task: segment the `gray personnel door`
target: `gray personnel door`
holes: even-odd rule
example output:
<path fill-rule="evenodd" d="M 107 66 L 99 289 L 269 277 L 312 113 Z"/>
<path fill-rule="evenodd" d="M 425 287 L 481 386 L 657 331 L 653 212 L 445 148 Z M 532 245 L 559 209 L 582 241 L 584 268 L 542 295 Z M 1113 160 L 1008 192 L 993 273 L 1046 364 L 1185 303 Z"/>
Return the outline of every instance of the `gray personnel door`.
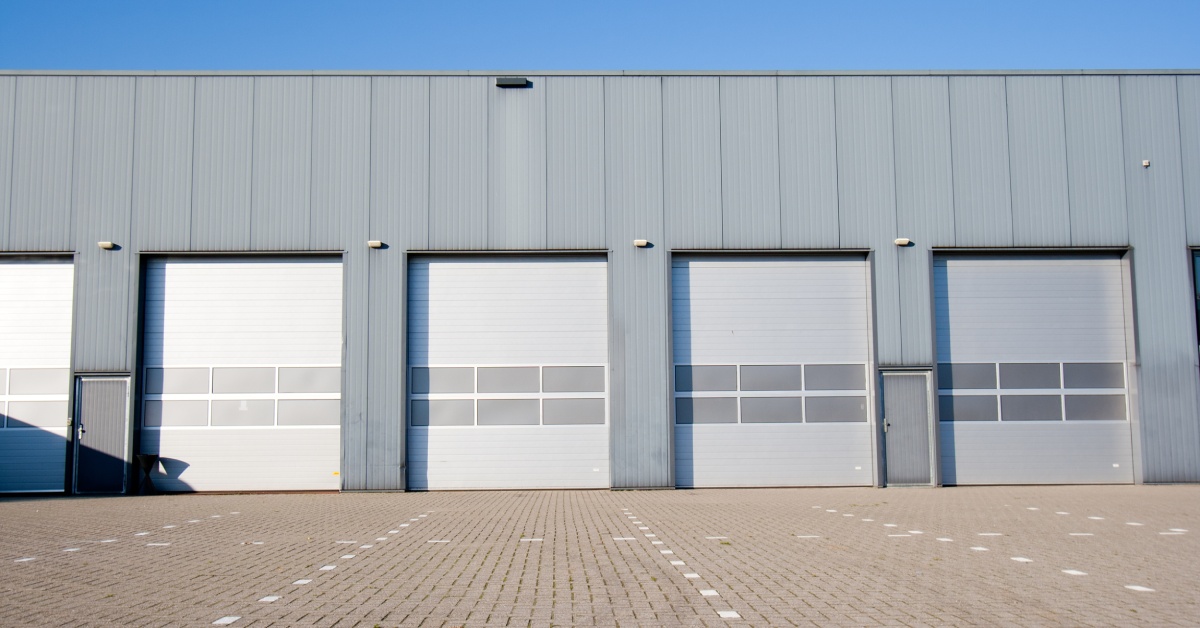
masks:
<path fill-rule="evenodd" d="M 930 388 L 928 372 L 884 372 L 882 379 L 885 439 L 886 475 L 887 485 L 930 485 L 934 483 L 931 450 L 931 433 L 933 424 L 930 414 Z"/>
<path fill-rule="evenodd" d="M 74 492 L 79 493 L 123 493 L 126 487 L 128 462 L 129 406 L 129 377 L 99 376 L 83 376 L 76 379 L 76 399 L 74 423 Z"/>

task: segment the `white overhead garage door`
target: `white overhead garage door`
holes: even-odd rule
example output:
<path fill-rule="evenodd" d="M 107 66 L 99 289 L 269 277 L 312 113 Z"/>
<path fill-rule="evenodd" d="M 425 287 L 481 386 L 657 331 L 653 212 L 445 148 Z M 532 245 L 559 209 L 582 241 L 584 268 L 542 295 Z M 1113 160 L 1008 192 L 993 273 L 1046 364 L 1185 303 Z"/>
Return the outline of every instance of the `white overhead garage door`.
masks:
<path fill-rule="evenodd" d="M 141 452 L 161 455 L 161 470 L 153 476 L 157 488 L 168 490 L 335 490 L 340 488 L 340 395 L 342 340 L 342 265 L 338 260 L 264 257 L 251 259 L 173 258 L 153 261 L 146 267 L 144 361 Z"/>
<path fill-rule="evenodd" d="M 68 435 L 68 405 L 73 299 L 73 265 L 67 260 L 39 262 L 0 262 L 0 492 L 47 492 L 64 490 L 66 444 Z"/>
<path fill-rule="evenodd" d="M 753 258 L 699 257 L 672 261 L 672 303 L 675 374 L 675 451 L 677 484 L 682 487 L 868 485 L 873 482 L 870 333 L 868 314 L 868 270 L 863 259 L 831 258 Z"/>
<path fill-rule="evenodd" d="M 410 264 L 408 290 L 408 486 L 409 490 L 495 488 L 600 488 L 609 486 L 607 339 L 607 268 L 604 260 L 557 257 L 530 257 L 417 259 Z"/>
<path fill-rule="evenodd" d="M 1122 261 L 1114 256 L 1040 257 L 963 257 L 935 259 L 935 276 L 941 466 L 944 484 L 1128 483 L 1133 481 L 1127 383 L 1126 305 Z"/>

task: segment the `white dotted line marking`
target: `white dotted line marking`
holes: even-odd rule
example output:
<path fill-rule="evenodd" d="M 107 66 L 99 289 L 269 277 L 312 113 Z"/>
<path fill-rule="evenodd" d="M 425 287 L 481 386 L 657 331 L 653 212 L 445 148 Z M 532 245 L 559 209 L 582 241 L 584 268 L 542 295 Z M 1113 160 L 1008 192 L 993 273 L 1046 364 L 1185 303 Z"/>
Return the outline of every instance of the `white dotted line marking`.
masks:
<path fill-rule="evenodd" d="M 886 523 L 882 525 L 885 527 L 893 527 L 891 528 L 898 527 L 898 525 L 896 524 Z"/>
<path fill-rule="evenodd" d="M 970 549 L 974 551 L 989 551 L 988 548 L 977 546 L 975 547 L 971 547 Z"/>
<path fill-rule="evenodd" d="M 726 539 L 729 537 L 723 536 L 708 536 L 704 538 L 707 540 L 721 540 Z"/>
<path fill-rule="evenodd" d="M 325 565 L 320 568 L 320 571 L 330 571 L 336 569 L 336 565 Z"/>
<path fill-rule="evenodd" d="M 178 526 L 174 525 L 168 525 L 161 527 L 164 529 L 170 529 L 175 528 Z"/>
<path fill-rule="evenodd" d="M 986 532 L 984 533 L 978 533 L 978 536 L 1001 536 L 1004 534 L 1000 533 L 990 532 Z"/>
<path fill-rule="evenodd" d="M 296 581 L 295 581 L 291 584 L 296 585 L 306 585 L 311 583 L 313 579 L 301 579 Z"/>
<path fill-rule="evenodd" d="M 613 537 L 613 540 L 618 541 L 633 541 L 637 539 L 634 537 Z"/>
<path fill-rule="evenodd" d="M 1054 514 L 1061 515 L 1068 515 L 1071 513 L 1067 512 L 1059 511 Z"/>
<path fill-rule="evenodd" d="M 1104 517 L 1094 516 L 1089 516 L 1088 519 L 1093 520 L 1104 520 Z"/>
<path fill-rule="evenodd" d="M 716 590 L 700 590 L 701 595 L 707 597 L 720 597 Z"/>
<path fill-rule="evenodd" d="M 283 596 L 275 595 L 266 596 L 257 600 L 260 602 L 267 603 L 271 603 L 279 600 Z"/>
<path fill-rule="evenodd" d="M 1066 569 L 1061 572 L 1073 576 L 1084 576 L 1088 575 L 1087 573 L 1082 571 L 1071 569 Z"/>
<path fill-rule="evenodd" d="M 890 535 L 886 535 L 891 538 L 906 537 L 910 537 L 913 535 L 907 534 L 888 534 Z"/>
<path fill-rule="evenodd" d="M 660 550 L 660 553 L 666 555 L 672 555 L 675 553 L 671 550 Z"/>
<path fill-rule="evenodd" d="M 820 538 L 820 536 L 818 535 L 796 535 L 796 538 L 806 538 L 804 539 L 811 538 Z"/>
<path fill-rule="evenodd" d="M 352 544 L 357 543 L 357 541 L 349 540 L 340 540 L 335 542 L 338 544 Z"/>
<path fill-rule="evenodd" d="M 37 557 L 24 557 L 26 558 L 22 558 L 14 560 L 14 562 L 19 563 L 34 561 Z"/>
<path fill-rule="evenodd" d="M 1168 529 L 1172 532 L 1185 533 L 1189 531 L 1186 529 L 1172 528 L 1173 529 Z"/>
<path fill-rule="evenodd" d="M 1181 532 L 1161 532 L 1158 534 L 1163 535 L 1182 535 L 1185 533 Z"/>
<path fill-rule="evenodd" d="M 99 541 L 99 543 L 104 543 L 104 544 L 117 542 L 117 539 L 107 539 Z"/>
<path fill-rule="evenodd" d="M 1143 526 L 1144 524 L 1136 522 L 1126 522 L 1126 525 L 1133 526 Z"/>
<path fill-rule="evenodd" d="M 150 547 L 165 547 L 170 545 L 170 543 L 148 543 L 147 546 Z"/>
<path fill-rule="evenodd" d="M 1030 559 L 1025 557 L 1012 557 L 1011 560 L 1022 563 L 1029 563 L 1034 562 Z"/>
<path fill-rule="evenodd" d="M 686 564 L 684 561 L 678 560 L 671 560 L 670 563 L 671 564 L 675 566 L 683 566 Z"/>
<path fill-rule="evenodd" d="M 212 625 L 228 625 L 232 624 L 242 618 L 239 616 L 225 616 L 213 622 Z"/>
<path fill-rule="evenodd" d="M 861 519 L 862 522 L 874 522 L 874 520 L 872 519 Z"/>
<path fill-rule="evenodd" d="M 1032 511 L 1036 511 L 1040 509 L 1036 507 L 1035 507 L 1028 507 L 1025 509 Z"/>
<path fill-rule="evenodd" d="M 340 559 L 346 560 L 355 558 L 357 556 L 354 554 L 348 554 L 340 557 Z"/>
<path fill-rule="evenodd" d="M 683 574 L 683 576 L 688 579 L 696 579 L 700 578 L 699 574 L 695 573 L 687 573 Z"/>
<path fill-rule="evenodd" d="M 915 530 L 911 530 L 910 529 L 909 534 L 916 535 L 920 535 L 925 533 L 923 531 Z"/>
<path fill-rule="evenodd" d="M 1094 536 L 1094 534 L 1092 533 L 1069 533 L 1069 536 Z"/>
<path fill-rule="evenodd" d="M 150 534 L 149 532 L 138 532 L 133 535 L 135 536 L 146 536 Z"/>
<path fill-rule="evenodd" d="M 359 549 L 368 549 L 373 548 L 373 545 L 368 544 L 366 545 L 361 545 L 360 544 Z"/>
<path fill-rule="evenodd" d="M 1138 585 L 1124 585 L 1127 589 L 1138 592 L 1155 592 L 1155 590 L 1150 588 Z"/>
<path fill-rule="evenodd" d="M 526 539 L 520 539 L 520 542 L 541 542 L 544 540 L 541 538 L 530 538 Z"/>
<path fill-rule="evenodd" d="M 742 617 L 735 611 L 730 610 L 728 611 L 718 611 L 719 617 L 729 619 L 736 619 Z"/>
<path fill-rule="evenodd" d="M 397 534 L 401 531 L 399 530 L 391 530 L 390 529 L 389 534 Z"/>
<path fill-rule="evenodd" d="M 80 548 L 67 548 L 62 550 L 64 552 L 76 552 L 80 551 Z"/>
<path fill-rule="evenodd" d="M 953 542 L 953 539 L 944 537 L 940 537 L 936 539 L 936 540 L 940 542 Z"/>

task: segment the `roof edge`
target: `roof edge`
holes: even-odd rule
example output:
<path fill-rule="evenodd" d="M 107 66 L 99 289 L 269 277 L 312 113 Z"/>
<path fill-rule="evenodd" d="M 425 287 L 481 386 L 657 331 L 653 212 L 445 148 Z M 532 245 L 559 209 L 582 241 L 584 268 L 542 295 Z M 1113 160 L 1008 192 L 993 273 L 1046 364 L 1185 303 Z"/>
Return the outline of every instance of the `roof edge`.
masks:
<path fill-rule="evenodd" d="M 683 70 L 426 70 L 419 71 L 397 70 L 44 70 L 0 69 L 0 76 L 603 76 L 861 76 L 1042 76 L 1087 75 L 1200 75 L 1200 69 L 1109 69 L 1037 70 L 857 70 L 849 71 L 823 70 L 717 70 L 705 71 Z"/>

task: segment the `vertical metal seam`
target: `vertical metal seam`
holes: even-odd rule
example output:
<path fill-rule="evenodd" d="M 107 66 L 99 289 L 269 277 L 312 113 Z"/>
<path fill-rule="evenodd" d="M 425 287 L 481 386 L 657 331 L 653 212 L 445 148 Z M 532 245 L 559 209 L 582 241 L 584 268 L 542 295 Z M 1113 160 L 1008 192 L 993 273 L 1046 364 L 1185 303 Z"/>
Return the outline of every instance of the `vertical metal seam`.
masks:
<path fill-rule="evenodd" d="M 251 78 L 252 95 L 250 122 L 251 127 L 249 137 L 251 142 L 250 171 L 249 183 L 250 189 L 250 201 L 247 234 L 249 249 L 256 249 L 254 242 L 254 228 L 255 207 L 254 180 L 256 157 L 258 149 L 258 143 L 255 138 L 257 127 L 256 121 L 258 94 L 258 88 L 261 77 L 255 77 Z"/>
<path fill-rule="evenodd" d="M 550 227 L 550 197 L 549 193 L 550 183 L 549 163 L 550 159 L 550 142 L 548 89 L 549 85 L 546 79 L 543 78 L 542 107 L 543 155 L 543 216 L 542 235 L 543 247 L 551 248 Z"/>
<path fill-rule="evenodd" d="M 956 192 L 954 149 L 953 144 L 954 127 L 953 102 L 951 92 L 953 86 L 950 77 L 945 77 L 947 98 L 946 105 L 949 148 L 949 158 L 951 166 L 950 178 L 951 196 L 951 211 L 952 227 L 951 232 L 953 245 L 957 245 L 959 238 L 957 230 L 957 220 L 958 208 Z M 936 365 L 936 354 L 933 361 Z M 934 287 L 931 283 L 931 293 Z"/>
<path fill-rule="evenodd" d="M 1070 245 L 1074 245 L 1075 241 L 1071 208 L 1072 203 L 1071 194 L 1071 181 L 1069 160 L 1068 156 L 1069 142 L 1066 129 L 1067 121 L 1065 101 L 1065 89 L 1063 77 L 1057 77 L 1060 100 L 1060 111 L 1062 115 L 1063 128 L 1063 157 L 1064 173 L 1066 177 L 1065 188 L 1067 204 L 1067 240 Z"/>
<path fill-rule="evenodd" d="M 783 248 L 783 175 L 781 163 L 782 162 L 780 144 L 781 128 L 781 121 L 779 95 L 779 78 L 776 76 L 771 78 L 774 89 L 776 110 L 775 115 L 775 132 L 773 133 L 775 141 L 776 171 L 776 191 L 777 195 L 776 204 L 777 232 L 779 239 L 776 246 Z"/>
<path fill-rule="evenodd" d="M 1185 221 L 1185 233 L 1187 228 L 1188 187 L 1186 183 L 1187 176 L 1184 173 L 1184 167 L 1185 163 L 1183 151 L 1183 138 L 1182 109 L 1180 101 L 1179 76 L 1173 77 L 1175 97 L 1176 119 L 1177 120 L 1175 134 L 1179 139 L 1179 153 L 1181 198 L 1183 198 L 1183 205 Z"/>
<path fill-rule="evenodd" d="M 308 154 L 309 168 L 309 190 L 307 206 L 307 219 L 306 224 L 308 228 L 307 241 L 309 247 L 313 247 L 313 199 L 315 195 L 314 187 L 315 183 L 314 167 L 314 145 L 316 137 L 316 113 L 315 109 L 316 93 L 316 79 L 309 76 L 310 105 L 309 146 Z"/>
<path fill-rule="evenodd" d="M 9 198 L 7 215 L 5 216 L 6 224 L 5 232 L 6 240 L 0 244 L 6 249 L 10 248 L 12 229 L 12 214 L 15 183 L 15 149 L 17 141 L 16 124 L 19 101 L 18 90 L 21 82 L 18 77 L 13 77 L 12 122 L 10 129 L 10 160 L 8 178 L 8 194 Z"/>
<path fill-rule="evenodd" d="M 189 182 L 189 194 L 187 248 L 192 251 L 195 247 L 193 223 L 195 219 L 196 169 L 196 129 L 197 123 L 196 116 L 197 110 L 199 77 L 192 77 L 192 97 L 191 133 L 192 137 L 191 148 L 191 167 L 192 175 Z"/>
<path fill-rule="evenodd" d="M 1012 161 L 1011 108 L 1008 101 L 1009 95 L 1008 82 L 1011 77 L 1005 76 L 1002 82 L 1004 89 L 1004 104 L 1005 110 L 1004 114 L 1005 128 L 1006 162 L 1008 167 L 1009 215 L 1009 246 L 1016 245 L 1016 220 L 1013 214 L 1013 198 L 1015 194 L 1013 187 L 1014 182 Z"/>
<path fill-rule="evenodd" d="M 892 201 L 893 237 L 899 237 L 899 212 L 897 186 L 898 178 L 896 169 L 897 153 L 895 106 L 895 94 L 894 87 L 895 77 L 888 77 L 888 88 L 889 118 L 891 126 L 889 135 L 892 149 L 893 162 L 892 167 L 893 184 Z M 905 313 L 902 301 L 897 293 L 897 319 L 900 329 L 899 339 L 900 349 L 899 355 L 901 364 L 907 364 L 904 348 L 906 337 L 904 330 Z M 900 273 L 899 268 L 901 263 L 897 252 L 895 268 L 896 272 L 896 285 L 898 291 L 900 286 Z"/>
<path fill-rule="evenodd" d="M 70 225 L 69 237 L 71 242 L 70 248 L 77 252 L 80 248 L 76 231 L 78 224 L 78 211 L 75 207 L 75 184 L 78 170 L 75 166 L 76 154 L 78 147 L 78 140 L 79 128 L 78 121 L 79 95 L 78 84 L 81 77 L 73 77 L 71 82 L 72 90 L 72 105 L 71 136 L 72 145 L 70 151 L 71 157 L 68 166 L 70 170 L 70 185 L 67 190 L 68 196 L 67 206 Z M 72 356 L 72 365 L 76 356 Z M 39 241 L 39 248 L 43 245 Z"/>
<path fill-rule="evenodd" d="M 130 151 L 128 160 L 129 172 L 128 190 L 129 194 L 128 205 L 125 209 L 127 219 L 126 226 L 126 231 L 123 235 L 126 241 L 126 246 L 132 244 L 134 196 L 136 192 L 134 181 L 135 166 L 137 158 L 137 142 L 138 138 L 137 127 L 137 108 L 138 96 L 141 79 L 133 78 L 133 98 L 130 110 Z M 128 288 L 128 276 L 126 276 L 126 285 Z"/>
<path fill-rule="evenodd" d="M 836 241 L 835 248 L 841 248 L 841 235 L 842 213 L 840 183 L 841 173 L 839 157 L 840 157 L 839 139 L 841 135 L 838 129 L 837 123 L 839 118 L 838 111 L 838 102 L 839 82 L 836 77 L 833 77 L 833 119 L 834 144 L 835 195 L 836 201 L 835 205 L 837 212 Z"/>
<path fill-rule="evenodd" d="M 723 123 L 723 115 L 724 111 L 722 91 L 722 78 L 717 76 L 717 120 L 718 124 L 717 133 L 718 144 L 717 165 L 719 170 L 718 183 L 719 190 L 718 194 L 720 215 L 720 226 L 718 230 L 718 246 L 724 248 L 725 224 L 724 218 L 726 213 L 724 192 L 725 188 L 724 184 L 725 170 L 724 166 Z"/>
<path fill-rule="evenodd" d="M 1122 178 L 1124 182 L 1126 202 L 1125 206 L 1126 232 L 1131 248 L 1133 248 L 1131 212 L 1132 201 L 1130 197 L 1131 191 L 1128 181 L 1130 177 L 1127 163 L 1128 157 L 1125 153 L 1126 148 L 1125 133 L 1125 81 L 1123 77 L 1118 77 L 1118 116 L 1120 121 L 1121 135 L 1121 146 L 1120 150 L 1122 174 Z"/>
<path fill-rule="evenodd" d="M 432 142 L 431 138 L 432 130 L 432 94 L 434 86 L 434 81 L 432 77 L 426 77 L 426 120 L 427 142 L 425 151 L 426 159 L 426 194 L 424 211 L 425 217 L 425 240 L 422 247 L 429 250 L 434 222 L 431 208 L 432 202 L 432 176 L 434 168 L 432 161 Z M 409 249 L 405 245 L 405 250 Z"/>
<path fill-rule="evenodd" d="M 482 222 L 484 230 L 483 248 L 495 247 L 495 229 L 492 228 L 491 221 L 493 214 L 493 195 L 492 176 L 493 172 L 491 131 L 493 131 L 493 105 L 490 92 L 485 98 L 486 109 L 484 119 L 484 129 L 483 136 L 485 145 L 483 152 L 485 163 L 484 174 L 485 184 L 484 217 Z M 506 233 L 504 238 L 506 247 L 510 246 Z M 473 81 L 467 78 L 469 87 Z"/>

